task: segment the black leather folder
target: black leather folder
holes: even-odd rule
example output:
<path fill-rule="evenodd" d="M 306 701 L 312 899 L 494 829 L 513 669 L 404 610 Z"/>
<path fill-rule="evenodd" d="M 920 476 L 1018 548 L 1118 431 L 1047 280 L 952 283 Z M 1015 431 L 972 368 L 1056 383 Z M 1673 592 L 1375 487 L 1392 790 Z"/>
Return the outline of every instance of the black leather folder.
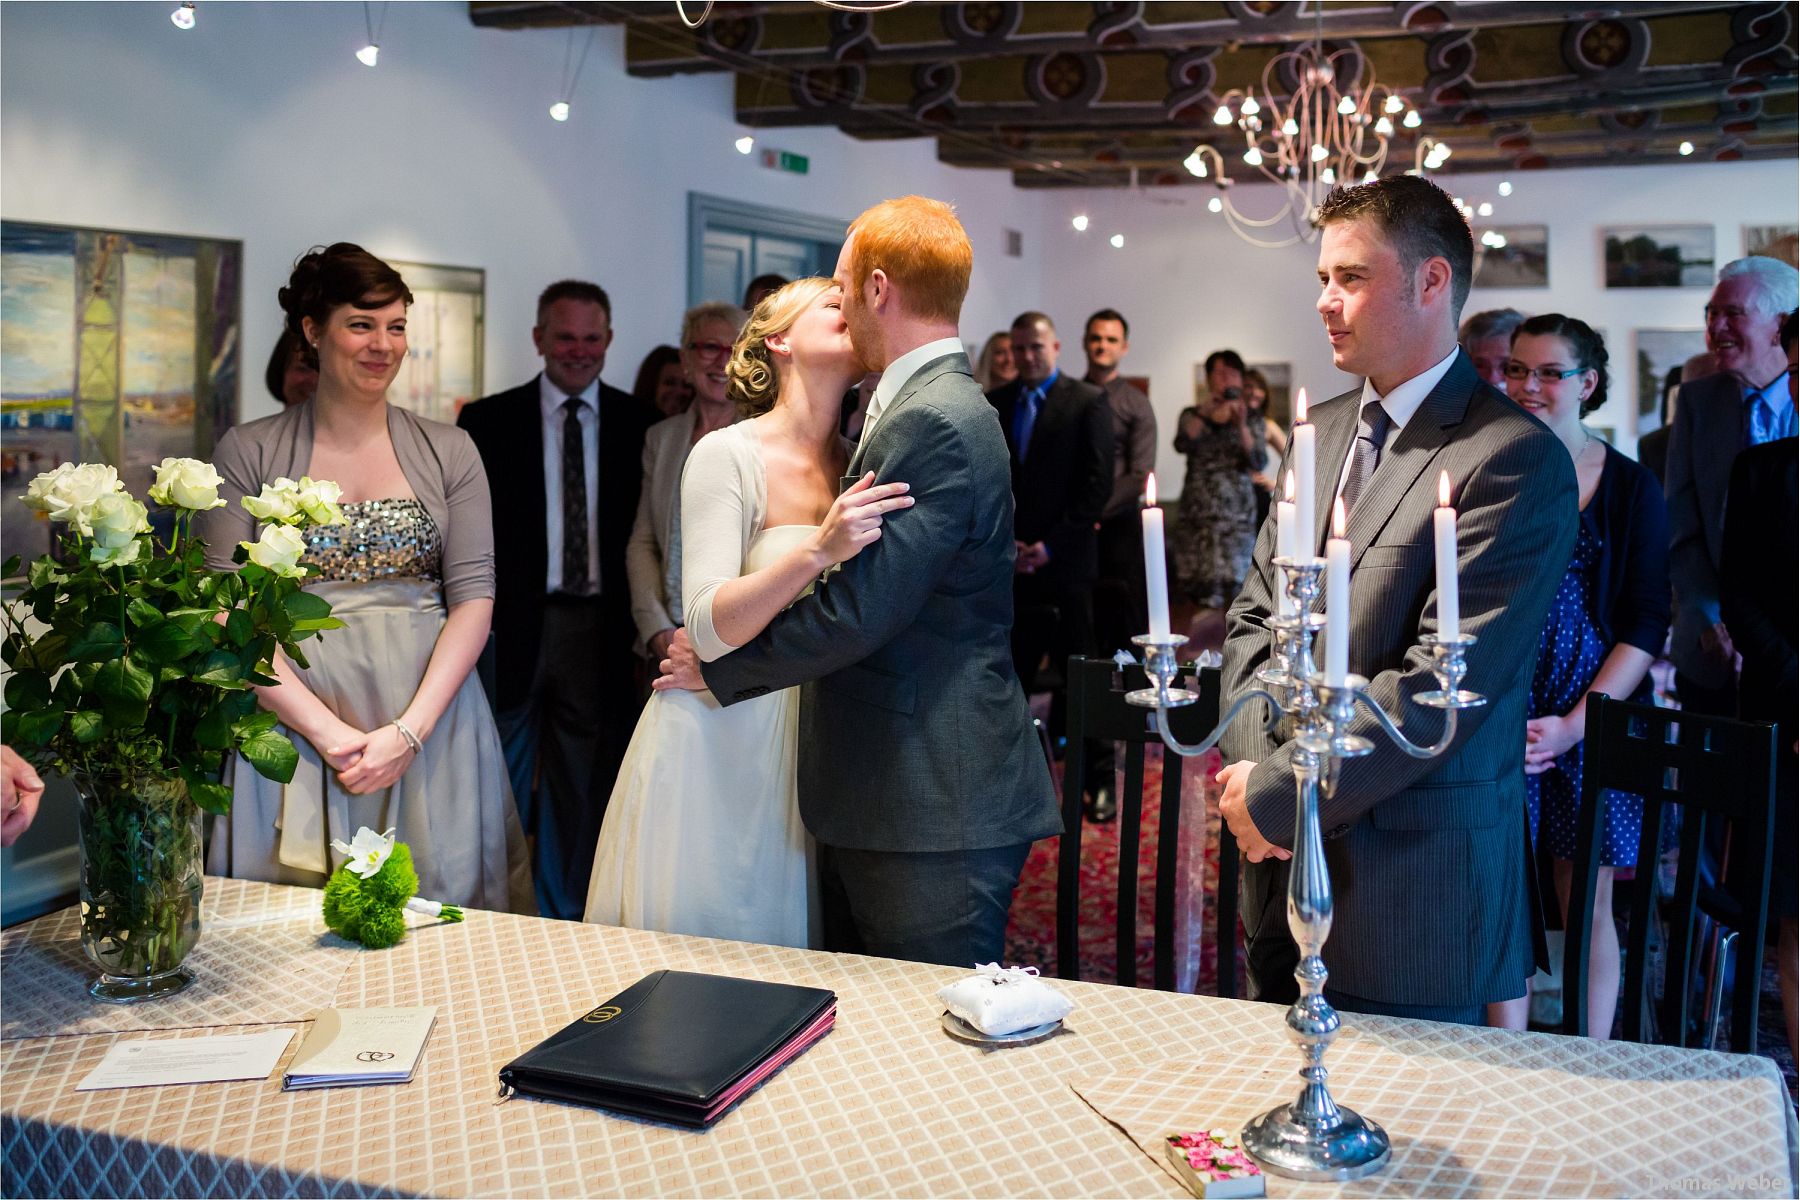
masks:
<path fill-rule="evenodd" d="M 835 1020 L 836 994 L 824 989 L 662 969 L 652 973 L 508 1063 L 498 1075 L 503 1085 L 523 1095 L 580 1103 L 696 1128 L 707 1128 L 750 1091 L 830 1030 Z"/>

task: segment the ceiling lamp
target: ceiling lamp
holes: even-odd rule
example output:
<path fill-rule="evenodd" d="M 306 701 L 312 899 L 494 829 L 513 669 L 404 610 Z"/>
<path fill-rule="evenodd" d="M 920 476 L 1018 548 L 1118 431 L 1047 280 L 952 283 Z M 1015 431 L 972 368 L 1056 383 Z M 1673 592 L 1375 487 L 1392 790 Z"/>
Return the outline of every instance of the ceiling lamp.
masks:
<path fill-rule="evenodd" d="M 1274 248 L 1316 240 L 1320 232 L 1313 219 L 1327 192 L 1340 181 L 1378 178 L 1387 159 L 1396 114 L 1407 113 L 1401 122 L 1416 129 L 1422 121 L 1402 97 L 1376 80 L 1372 70 L 1354 47 L 1327 53 L 1323 43 L 1323 5 L 1315 5 L 1315 38 L 1311 43 L 1275 54 L 1265 66 L 1260 87 L 1226 92 L 1213 118 L 1215 125 L 1237 127 L 1244 139 L 1241 161 L 1282 190 L 1282 205 L 1270 215 L 1253 217 L 1240 209 L 1232 193 L 1222 190 L 1231 184 L 1222 150 L 1202 144 L 1182 163 L 1193 176 L 1212 179 L 1222 191 L 1208 202 L 1208 210 L 1225 213 L 1235 234 L 1252 245 Z M 1277 93 L 1277 80 L 1297 80 L 1290 96 Z"/>
<path fill-rule="evenodd" d="M 1085 232 L 1089 226 L 1089 217 L 1084 213 L 1075 215 L 1072 219 L 1072 227 L 1078 232 Z"/>
<path fill-rule="evenodd" d="M 363 5 L 367 38 L 365 45 L 355 53 L 355 57 L 366 66 L 373 68 L 378 64 L 380 36 L 385 23 L 387 3 L 383 0 L 379 19 L 375 16 L 372 4 L 365 0 Z"/>
<path fill-rule="evenodd" d="M 193 29 L 196 23 L 195 4 L 191 2 L 185 2 L 178 5 L 170 14 L 170 20 L 177 28 L 185 31 Z"/>

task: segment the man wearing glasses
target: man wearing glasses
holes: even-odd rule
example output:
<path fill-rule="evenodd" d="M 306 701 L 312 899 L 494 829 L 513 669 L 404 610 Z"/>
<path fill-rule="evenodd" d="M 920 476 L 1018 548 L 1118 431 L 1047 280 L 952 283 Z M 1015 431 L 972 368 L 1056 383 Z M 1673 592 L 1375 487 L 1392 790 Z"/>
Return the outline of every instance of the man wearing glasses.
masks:
<path fill-rule="evenodd" d="M 1727 495 L 1734 460 L 1742 450 L 1796 433 L 1795 407 L 1786 387 L 1787 356 L 1778 336 L 1782 317 L 1796 307 L 1798 276 L 1794 267 L 1768 257 L 1748 257 L 1726 264 L 1706 309 L 1706 340 L 1719 372 L 1684 384 L 1677 395 L 1667 463 L 1666 487 L 1671 530 L 1670 571 L 1676 601 L 1670 656 L 1677 669 L 1677 693 L 1683 707 L 1709 714 L 1736 716 L 1737 650 L 1722 620 L 1719 576 Z"/>
<path fill-rule="evenodd" d="M 494 621 L 492 692 L 510 780 L 526 834 L 533 842 L 533 874 L 539 910 L 543 916 L 578 920 L 582 915 L 599 825 L 637 711 L 632 679 L 634 638 L 624 553 L 639 495 L 645 420 L 633 397 L 598 380 L 612 338 L 610 301 L 600 286 L 564 279 L 540 294 L 532 336 L 544 370 L 530 382 L 463 407 L 457 421 L 474 439 L 488 476 L 494 531 L 497 586 Z"/>

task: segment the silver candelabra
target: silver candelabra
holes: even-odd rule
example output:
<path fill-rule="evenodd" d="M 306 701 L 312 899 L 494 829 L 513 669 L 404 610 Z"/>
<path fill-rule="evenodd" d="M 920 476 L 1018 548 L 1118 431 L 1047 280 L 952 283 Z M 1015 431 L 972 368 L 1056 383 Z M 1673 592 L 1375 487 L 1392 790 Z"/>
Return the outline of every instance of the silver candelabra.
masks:
<path fill-rule="evenodd" d="M 1440 688 L 1413 696 L 1415 703 L 1444 711 L 1444 727 L 1436 744 L 1421 747 L 1404 736 L 1388 713 L 1367 693 L 1367 679 L 1350 674 L 1341 685 L 1330 684 L 1316 668 L 1312 640 L 1326 620 L 1312 611 L 1325 561 L 1321 558 L 1275 558 L 1290 604 L 1268 621 L 1276 636 L 1270 662 L 1255 675 L 1258 686 L 1239 695 L 1209 735 L 1196 746 L 1184 746 L 1171 734 L 1167 710 L 1196 702 L 1197 694 L 1175 686 L 1178 650 L 1188 639 L 1177 635 L 1144 635 L 1132 640 L 1143 649 L 1145 671 L 1156 686 L 1129 692 L 1128 702 L 1152 709 L 1163 742 L 1178 755 L 1191 758 L 1211 749 L 1244 708 L 1259 697 L 1269 702 L 1268 729 L 1292 737 L 1296 792 L 1295 838 L 1287 909 L 1289 927 L 1301 953 L 1295 973 L 1301 993 L 1287 1013 L 1287 1025 L 1303 1056 L 1299 1097 L 1257 1116 L 1243 1129 L 1242 1144 L 1269 1172 L 1298 1179 L 1342 1181 L 1374 1174 L 1389 1161 L 1389 1139 L 1382 1127 L 1335 1103 L 1328 1090 L 1323 1059 L 1341 1024 L 1338 1014 L 1323 994 L 1328 973 L 1320 955 L 1333 920 L 1333 902 L 1319 819 L 1320 787 L 1329 799 L 1338 781 L 1338 761 L 1372 753 L 1374 743 L 1348 731 L 1360 702 L 1397 746 L 1413 757 L 1427 759 L 1445 753 L 1455 738 L 1458 710 L 1486 704 L 1485 697 L 1459 688 L 1466 671 L 1465 654 L 1476 638 L 1421 635 Z M 1232 969 L 1232 956 L 1221 948 L 1220 971 Z"/>

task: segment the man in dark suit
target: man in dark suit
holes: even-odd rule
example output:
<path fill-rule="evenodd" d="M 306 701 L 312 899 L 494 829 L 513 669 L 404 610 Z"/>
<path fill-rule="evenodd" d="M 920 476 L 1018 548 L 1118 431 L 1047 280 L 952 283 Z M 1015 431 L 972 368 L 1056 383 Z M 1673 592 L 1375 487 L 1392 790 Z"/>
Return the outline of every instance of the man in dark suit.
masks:
<path fill-rule="evenodd" d="M 1683 707 L 1714 715 L 1735 716 L 1737 652 L 1721 616 L 1719 574 L 1727 496 L 1733 461 L 1742 449 L 1796 433 L 1795 406 L 1786 391 L 1787 358 L 1778 338 L 1781 318 L 1796 307 L 1796 269 L 1774 259 L 1755 256 L 1727 263 L 1706 308 L 1706 339 L 1718 371 L 1683 385 L 1677 396 L 1668 451 L 1666 487 L 1670 521 L 1670 572 L 1676 600 L 1669 656 L 1677 668 L 1677 695 Z"/>
<path fill-rule="evenodd" d="M 848 475 L 909 483 L 916 506 L 888 518 L 880 539 L 791 606 L 751 643 L 701 667 L 681 632 L 656 687 L 709 688 L 724 705 L 802 684 L 797 763 L 799 811 L 817 843 L 825 949 L 963 966 L 1000 959 L 1011 896 L 1032 840 L 1060 832 L 1061 821 L 1009 652 L 1014 532 L 1006 446 L 1000 426 L 974 380 L 956 326 L 973 259 L 967 236 L 948 205 L 912 195 L 877 205 L 854 222 L 837 267 L 845 319 L 858 355 L 881 374 Z"/>
<path fill-rule="evenodd" d="M 1092 594 L 1098 571 L 1098 525 L 1111 491 L 1114 435 L 1111 411 L 1104 392 L 1059 370 L 1060 342 L 1050 318 L 1041 312 L 1026 312 L 1013 321 L 1010 335 L 1018 378 L 989 394 L 1006 438 L 1015 508 L 1014 626 L 1012 640 L 1015 670 L 1028 690 L 1047 650 L 1053 671 L 1060 679 L 1069 655 L 1094 653 Z M 1067 685 L 1058 685 L 1052 702 L 1050 733 L 1057 740 L 1065 735 Z M 1102 779 L 1084 781 L 1091 795 Z"/>
<path fill-rule="evenodd" d="M 1331 1000 L 1345 1009 L 1479 1024 L 1487 1003 L 1520 997 L 1534 964 L 1525 849 L 1523 755 L 1529 683 L 1543 622 L 1574 546 L 1578 512 L 1572 461 L 1547 428 L 1482 380 L 1456 341 L 1456 321 L 1470 284 L 1473 240 L 1452 199 L 1422 178 L 1401 175 L 1333 192 L 1321 208 L 1320 311 L 1338 369 L 1364 377 L 1361 388 L 1314 407 L 1318 471 L 1312 502 L 1322 543 L 1334 499 L 1345 500 L 1353 556 L 1349 669 L 1370 679 L 1369 696 L 1399 718 L 1414 741 L 1429 744 L 1441 729 L 1439 714 L 1409 700 L 1436 685 L 1416 639 L 1438 627 L 1432 528 L 1440 472 L 1448 472 L 1458 516 L 1462 633 L 1475 635 L 1465 686 L 1487 695 L 1488 705 L 1460 713 L 1456 743 L 1436 760 L 1407 757 L 1361 710 L 1350 730 L 1375 742 L 1373 755 L 1343 761 L 1335 789 L 1319 803 L 1336 912 L 1325 952 Z M 1259 1000 L 1292 1000 L 1297 952 L 1286 924 L 1287 868 L 1296 833 L 1292 749 L 1246 715 L 1226 735 L 1221 810 L 1246 855 L 1241 904 L 1252 993 Z M 1277 573 L 1272 522 L 1263 526 L 1245 586 L 1230 611 L 1223 678 L 1224 704 L 1250 686 L 1269 655 Z"/>
<path fill-rule="evenodd" d="M 624 551 L 639 499 L 645 415 L 629 394 L 599 382 L 612 335 L 610 300 L 593 284 L 565 279 L 541 294 L 532 338 L 545 366 L 538 378 L 464 407 L 457 421 L 474 439 L 489 477 L 496 536 L 495 677 L 497 717 L 524 830 L 534 841 L 534 879 L 541 915 L 572 920 L 582 916 L 599 826 L 638 707 L 633 685 L 633 637 Z"/>

